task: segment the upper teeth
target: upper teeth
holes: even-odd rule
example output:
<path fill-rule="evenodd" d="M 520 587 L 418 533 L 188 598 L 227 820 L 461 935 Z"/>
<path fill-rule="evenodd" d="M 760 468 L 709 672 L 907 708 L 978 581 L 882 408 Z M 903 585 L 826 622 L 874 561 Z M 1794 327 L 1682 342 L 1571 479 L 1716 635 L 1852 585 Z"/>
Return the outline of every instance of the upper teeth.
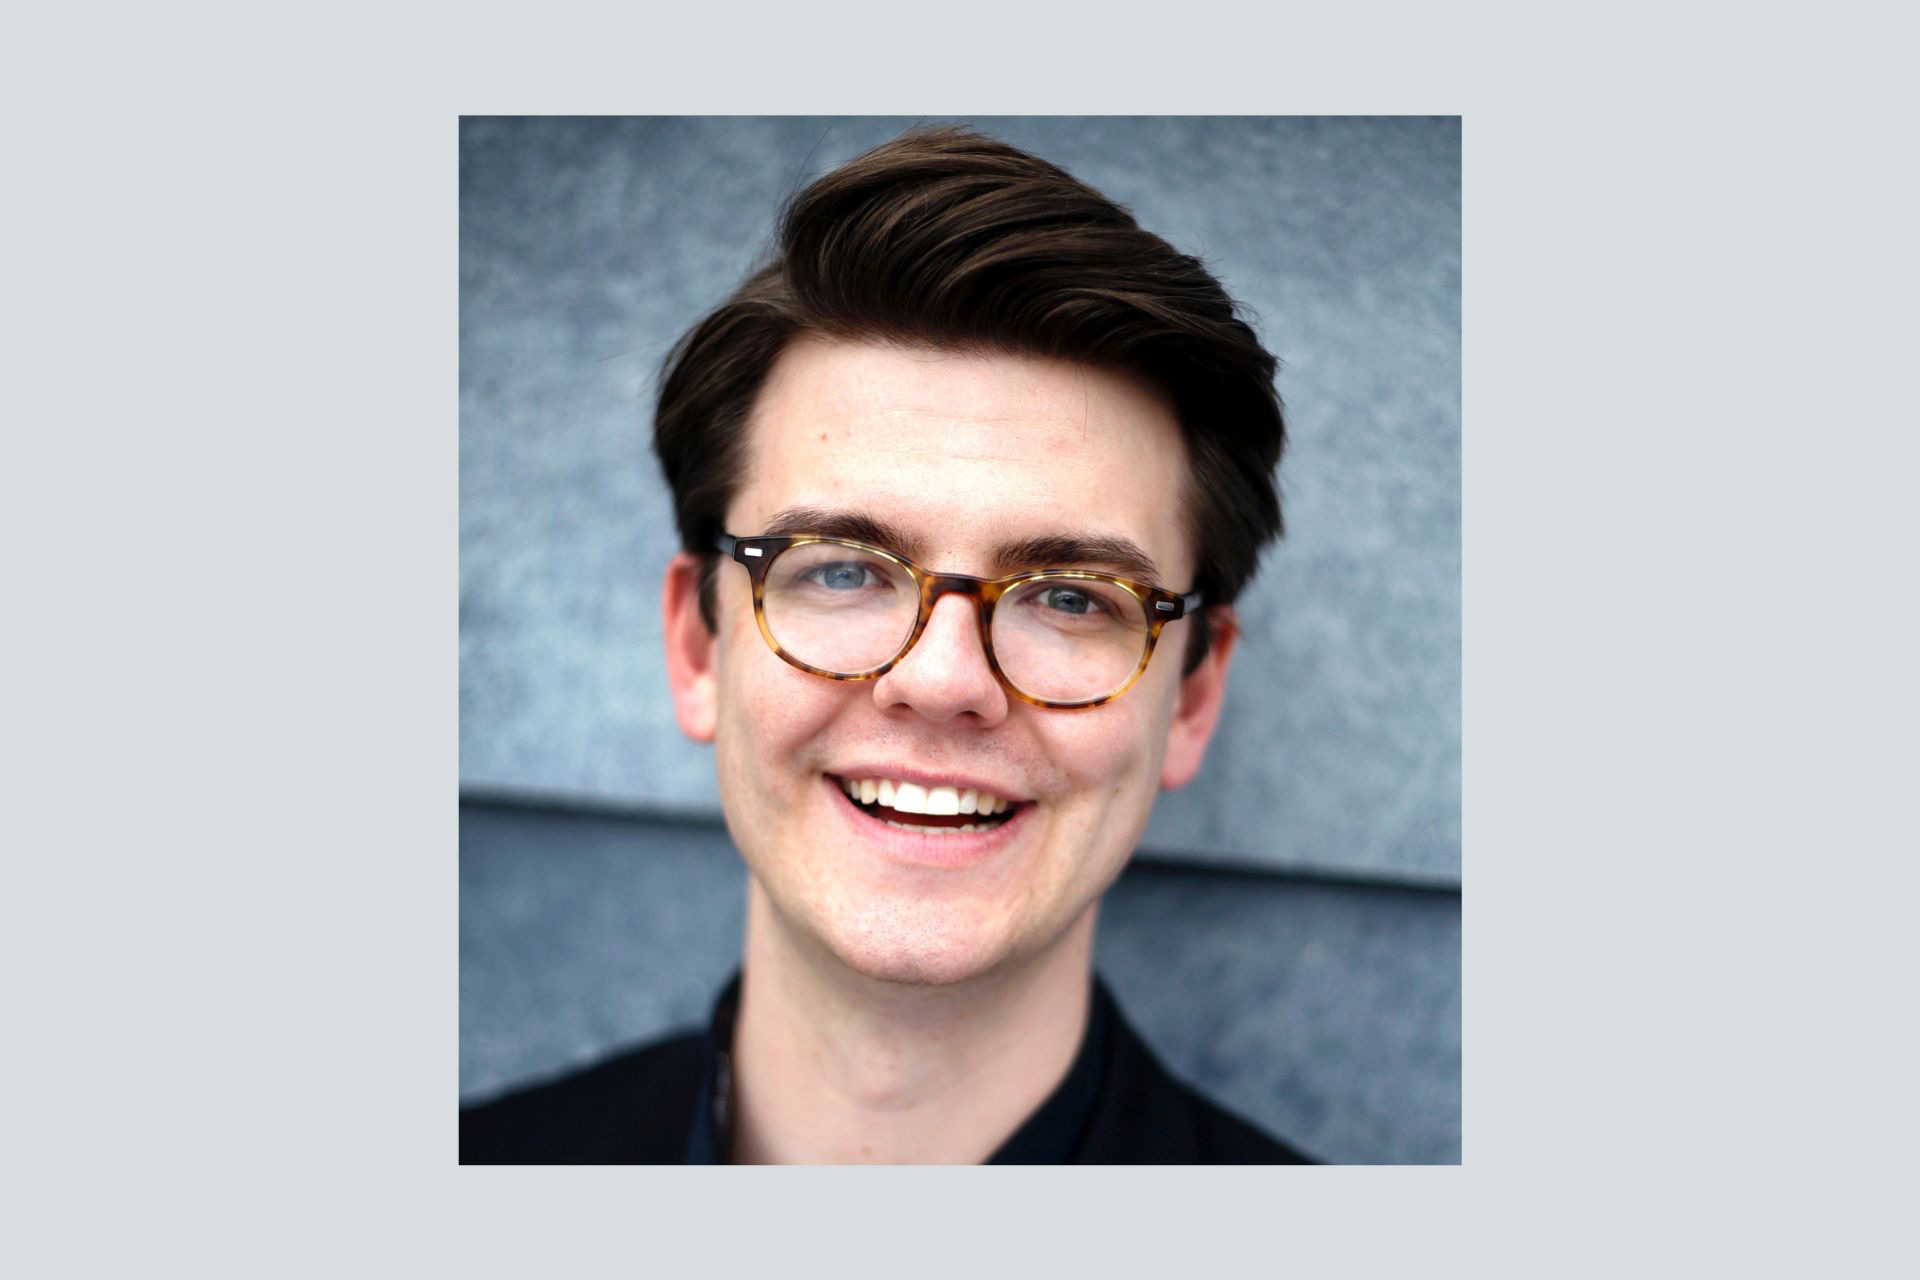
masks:
<path fill-rule="evenodd" d="M 936 815 L 993 814 L 1009 809 L 1009 802 L 990 793 L 973 788 L 946 786 L 927 787 L 919 784 L 883 778 L 842 779 L 842 784 L 849 796 L 862 803 L 883 805 L 899 812 Z"/>

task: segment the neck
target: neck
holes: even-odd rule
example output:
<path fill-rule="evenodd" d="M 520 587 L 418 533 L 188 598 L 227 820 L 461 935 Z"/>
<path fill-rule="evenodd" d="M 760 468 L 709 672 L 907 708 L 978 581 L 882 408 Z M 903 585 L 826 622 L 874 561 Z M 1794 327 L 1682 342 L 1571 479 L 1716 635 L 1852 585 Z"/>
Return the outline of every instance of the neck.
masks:
<path fill-rule="evenodd" d="M 979 1163 L 986 1159 L 1032 1114 L 1065 1077 L 1078 1051 L 1089 1014 L 1093 907 L 1044 952 L 962 982 L 935 986 L 881 981 L 856 973 L 818 946 L 807 946 L 789 930 L 755 879 L 750 877 L 743 978 L 733 1046 L 734 1128 L 732 1159 L 739 1163 Z"/>

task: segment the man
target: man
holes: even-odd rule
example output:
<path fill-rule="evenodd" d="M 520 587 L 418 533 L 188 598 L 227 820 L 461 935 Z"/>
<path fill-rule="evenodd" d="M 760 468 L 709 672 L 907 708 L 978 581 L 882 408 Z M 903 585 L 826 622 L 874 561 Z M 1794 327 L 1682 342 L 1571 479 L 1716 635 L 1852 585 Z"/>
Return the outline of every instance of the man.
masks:
<path fill-rule="evenodd" d="M 1284 438 L 1269 356 L 1214 278 L 1090 188 L 1036 157 L 960 129 L 918 129 L 866 154 L 803 190 L 785 215 L 779 255 L 685 337 L 670 357 L 656 412 L 656 439 L 684 546 L 667 571 L 662 616 L 677 721 L 691 738 L 714 744 L 726 823 L 750 871 L 743 967 L 708 1028 L 462 1114 L 463 1162 L 1270 1163 L 1305 1159 L 1170 1079 L 1091 976 L 1097 904 L 1133 852 L 1157 793 L 1193 778 L 1217 719 L 1237 633 L 1230 605 L 1282 521 L 1272 479 Z"/>

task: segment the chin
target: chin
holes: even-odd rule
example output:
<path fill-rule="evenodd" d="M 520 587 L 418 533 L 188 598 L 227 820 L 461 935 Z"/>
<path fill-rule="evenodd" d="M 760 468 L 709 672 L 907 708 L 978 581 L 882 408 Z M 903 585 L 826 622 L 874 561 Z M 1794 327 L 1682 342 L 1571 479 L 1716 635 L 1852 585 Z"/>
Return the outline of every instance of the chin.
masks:
<path fill-rule="evenodd" d="M 938 986 L 958 984 L 991 972 L 1007 960 L 1013 949 L 1002 933 L 979 922 L 916 905 L 874 905 L 862 910 L 840 912 L 820 923 L 819 936 L 836 958 L 851 970 L 873 980 L 905 985 Z"/>

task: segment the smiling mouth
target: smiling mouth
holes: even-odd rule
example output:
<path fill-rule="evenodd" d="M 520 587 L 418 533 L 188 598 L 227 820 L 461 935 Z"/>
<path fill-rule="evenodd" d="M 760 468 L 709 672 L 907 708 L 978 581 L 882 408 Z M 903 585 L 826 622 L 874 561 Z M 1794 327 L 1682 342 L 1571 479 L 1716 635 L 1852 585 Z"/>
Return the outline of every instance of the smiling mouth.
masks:
<path fill-rule="evenodd" d="M 883 778 L 851 779 L 829 775 L 834 783 L 844 790 L 857 809 L 867 817 L 893 827 L 929 834 L 984 832 L 1006 823 L 1022 805 L 976 789 L 945 786 L 930 787 Z"/>

